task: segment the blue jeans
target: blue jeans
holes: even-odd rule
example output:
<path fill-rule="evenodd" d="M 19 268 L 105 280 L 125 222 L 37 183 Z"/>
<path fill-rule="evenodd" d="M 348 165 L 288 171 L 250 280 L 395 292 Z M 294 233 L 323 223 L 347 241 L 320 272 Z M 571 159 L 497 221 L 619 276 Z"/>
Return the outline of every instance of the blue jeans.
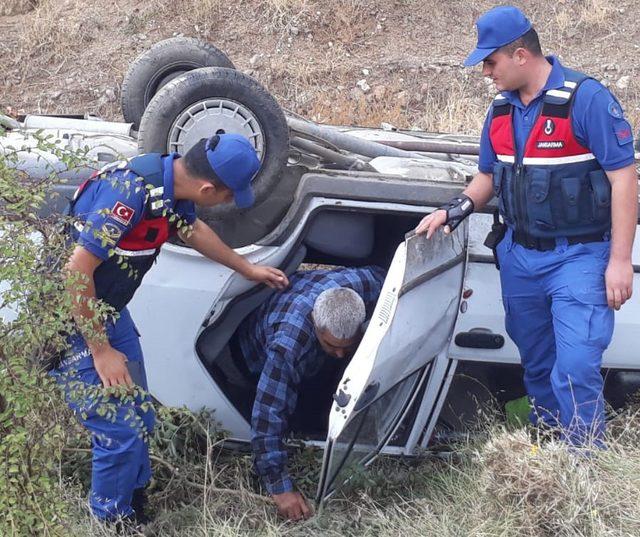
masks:
<path fill-rule="evenodd" d="M 527 249 L 513 241 L 511 229 L 497 248 L 506 320 L 506 330 L 519 349 L 524 370 L 524 382 L 533 406 L 531 418 L 535 424 L 540 420 L 553 427 L 561 426 L 564 438 L 573 445 L 580 446 L 592 443 L 604 447 L 604 420 L 603 381 L 600 371 L 603 353 L 611 341 L 614 325 L 614 312 L 607 305 L 604 275 L 608 263 L 610 246 L 608 241 L 568 245 L 565 239 L 558 239 L 556 248 L 550 252 Z"/>
<path fill-rule="evenodd" d="M 147 437 L 153 430 L 155 418 L 148 396 L 134 396 L 129 401 L 114 397 L 98 401 L 99 390 L 90 389 L 101 385 L 101 380 L 93 365 L 93 359 L 83 337 L 79 334 L 74 334 L 69 337 L 70 348 L 60 366 L 52 373 L 64 387 L 67 400 L 81 422 L 92 434 L 92 479 L 90 503 L 94 515 L 100 519 L 109 520 L 133 514 L 131 503 L 132 494 L 135 489 L 145 486 L 152 477 L 148 450 Z M 131 373 L 138 385 L 146 391 L 147 386 L 142 353 L 137 330 L 126 307 L 114 323 L 107 323 L 106 330 L 108 339 L 112 347 L 126 355 Z M 110 411 L 105 415 L 105 408 Z"/>

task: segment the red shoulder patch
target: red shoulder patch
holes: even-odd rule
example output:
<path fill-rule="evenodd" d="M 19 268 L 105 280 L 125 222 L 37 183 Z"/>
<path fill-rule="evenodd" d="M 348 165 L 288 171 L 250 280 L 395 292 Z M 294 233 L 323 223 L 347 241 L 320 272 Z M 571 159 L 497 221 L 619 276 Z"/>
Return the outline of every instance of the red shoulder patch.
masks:
<path fill-rule="evenodd" d="M 132 218 L 135 213 L 135 210 L 124 204 L 118 201 L 111 210 L 111 214 L 114 219 L 126 225 L 130 223 Z"/>

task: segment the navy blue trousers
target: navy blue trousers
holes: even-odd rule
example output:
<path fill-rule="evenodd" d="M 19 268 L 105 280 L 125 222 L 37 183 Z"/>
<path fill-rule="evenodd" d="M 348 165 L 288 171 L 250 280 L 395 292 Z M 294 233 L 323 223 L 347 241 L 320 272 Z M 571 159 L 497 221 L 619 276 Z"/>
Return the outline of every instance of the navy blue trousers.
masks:
<path fill-rule="evenodd" d="M 603 381 L 600 371 L 603 353 L 611 341 L 614 325 L 614 312 L 607 305 L 604 275 L 608 263 L 610 246 L 608 241 L 568 245 L 566 239 L 558 239 L 554 250 L 544 252 L 525 248 L 512 240 L 512 233 L 510 229 L 497 249 L 506 319 L 506 330 L 519 349 L 524 370 L 524 382 L 532 403 L 531 421 L 537 424 L 540 420 L 553 427 L 561 427 L 565 439 L 572 445 L 580 446 L 592 444 L 604 446 L 604 418 Z"/>
<path fill-rule="evenodd" d="M 153 430 L 155 417 L 147 395 L 138 395 L 125 399 L 110 397 L 105 400 L 100 399 L 100 391 L 93 387 L 101 387 L 101 381 L 93 365 L 93 359 L 82 335 L 76 334 L 69 337 L 70 349 L 59 367 L 53 374 L 64 387 L 68 403 L 83 425 L 92 433 L 92 477 L 90 505 L 95 516 L 101 519 L 108 520 L 132 514 L 131 501 L 133 491 L 147 484 L 151 476 L 147 437 Z M 106 331 L 111 346 L 126 355 L 132 376 L 139 386 L 147 390 L 142 351 L 137 330 L 126 307 L 115 323 L 107 323 Z"/>

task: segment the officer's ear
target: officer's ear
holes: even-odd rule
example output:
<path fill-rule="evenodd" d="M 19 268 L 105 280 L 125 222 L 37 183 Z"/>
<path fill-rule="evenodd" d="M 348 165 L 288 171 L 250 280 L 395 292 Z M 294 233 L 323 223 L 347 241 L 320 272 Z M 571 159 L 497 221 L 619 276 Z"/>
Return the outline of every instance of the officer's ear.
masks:
<path fill-rule="evenodd" d="M 198 192 L 201 196 L 209 196 L 215 194 L 217 190 L 216 185 L 215 185 L 211 182 L 207 180 L 201 182 Z"/>
<path fill-rule="evenodd" d="M 522 66 L 528 62 L 531 56 L 531 52 L 523 47 L 519 47 L 513 52 L 512 59 L 518 66 Z"/>

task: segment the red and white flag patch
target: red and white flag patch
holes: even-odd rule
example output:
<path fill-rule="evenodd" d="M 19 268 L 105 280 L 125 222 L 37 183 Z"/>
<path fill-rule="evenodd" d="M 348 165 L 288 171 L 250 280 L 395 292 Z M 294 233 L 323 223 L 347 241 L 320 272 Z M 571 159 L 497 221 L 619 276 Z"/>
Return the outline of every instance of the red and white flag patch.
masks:
<path fill-rule="evenodd" d="M 132 218 L 135 213 L 135 210 L 122 203 L 118 201 L 111 210 L 112 216 L 114 219 L 126 225 L 130 223 Z"/>

